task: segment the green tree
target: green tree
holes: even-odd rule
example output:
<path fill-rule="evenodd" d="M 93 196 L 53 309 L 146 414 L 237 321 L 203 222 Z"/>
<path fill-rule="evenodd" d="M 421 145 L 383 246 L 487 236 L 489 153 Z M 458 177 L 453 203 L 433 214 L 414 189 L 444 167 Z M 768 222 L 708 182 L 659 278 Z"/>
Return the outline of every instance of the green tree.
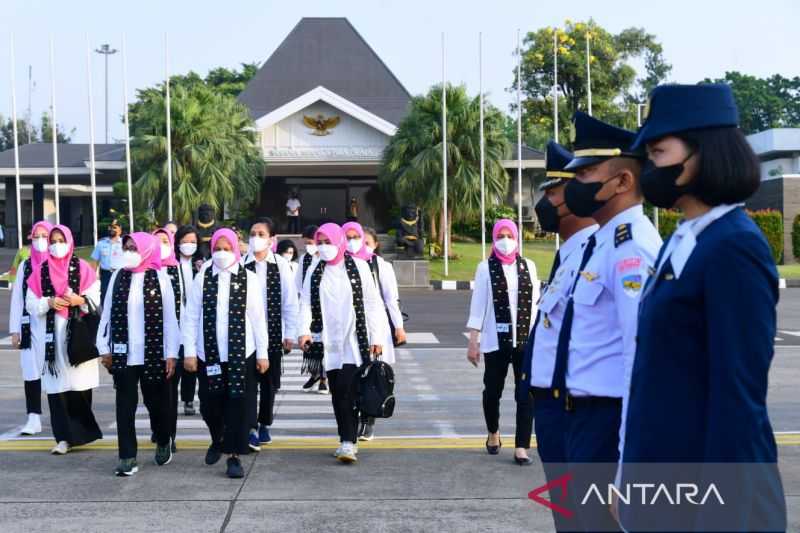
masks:
<path fill-rule="evenodd" d="M 49 114 L 43 111 L 41 118 L 41 125 L 40 129 L 41 133 L 41 142 L 48 143 L 52 143 L 52 127 Z M 64 144 L 71 142 L 71 138 L 75 133 L 75 127 L 67 133 L 61 125 L 56 125 L 56 142 Z"/>
<path fill-rule="evenodd" d="M 566 21 L 563 28 L 546 27 L 527 34 L 524 39 L 522 53 L 521 83 L 523 95 L 523 129 L 526 141 L 533 146 L 543 148 L 542 141 L 553 137 L 554 40 L 557 44 L 558 64 L 559 137 L 562 142 L 569 138 L 571 124 L 570 120 L 575 111 L 588 109 L 586 42 L 589 38 L 593 116 L 630 128 L 636 128 L 636 103 L 644 101 L 648 92 L 668 76 L 671 66 L 664 60 L 662 47 L 653 36 L 641 28 L 629 28 L 613 35 L 590 19 L 586 22 Z M 637 72 L 630 63 L 634 59 L 644 60 L 645 75 L 637 79 Z M 516 90 L 516 79 L 508 90 Z"/>
<path fill-rule="evenodd" d="M 703 83 L 724 83 L 730 85 L 735 97 L 739 111 L 741 128 L 747 134 L 763 131 L 771 128 L 790 127 L 800 127 L 800 77 L 786 78 L 778 74 L 772 76 L 768 78 L 759 78 L 734 71 L 726 73 L 723 78 L 711 79 L 706 78 Z"/>
<path fill-rule="evenodd" d="M 171 90 L 171 126 L 173 193 L 173 218 L 179 223 L 189 223 L 197 208 L 203 204 L 208 204 L 219 210 L 225 205 L 251 201 L 258 197 L 262 181 L 264 163 L 256 142 L 257 138 L 253 123 L 246 109 L 231 96 L 217 92 L 203 84 L 194 84 L 187 86 L 180 85 Z M 139 92 L 137 103 L 133 105 L 130 114 L 132 137 L 132 157 L 136 179 L 134 186 L 134 204 L 152 206 L 158 220 L 165 220 L 167 213 L 167 172 L 165 106 L 163 88 L 150 88 Z"/>
<path fill-rule="evenodd" d="M 30 124 L 26 119 L 18 117 L 17 122 L 17 137 L 19 146 L 30 143 L 35 143 L 44 142 L 48 143 L 52 142 L 52 128 L 50 124 L 50 118 L 47 112 L 42 113 L 40 125 Z M 8 150 L 13 148 L 13 124 L 10 118 L 7 119 L 0 115 L 0 151 Z M 72 134 L 74 136 L 75 127 L 67 133 L 62 125 L 57 125 L 57 142 L 62 143 L 70 143 Z"/>
<path fill-rule="evenodd" d="M 443 191 L 442 170 L 442 86 L 433 86 L 426 96 L 413 96 L 409 114 L 405 117 L 384 151 L 379 181 L 401 203 L 414 203 L 424 209 L 431 224 L 432 237 L 441 243 L 445 232 L 441 215 Z M 448 236 L 455 218 L 462 219 L 480 209 L 480 135 L 479 122 L 480 106 L 479 97 L 469 98 L 464 86 L 447 86 L 447 118 Z M 485 152 L 485 179 L 487 203 L 493 203 L 504 196 L 507 189 L 508 177 L 501 162 L 509 156 L 510 148 L 504 132 L 504 115 L 493 106 L 485 106 L 484 117 Z"/>

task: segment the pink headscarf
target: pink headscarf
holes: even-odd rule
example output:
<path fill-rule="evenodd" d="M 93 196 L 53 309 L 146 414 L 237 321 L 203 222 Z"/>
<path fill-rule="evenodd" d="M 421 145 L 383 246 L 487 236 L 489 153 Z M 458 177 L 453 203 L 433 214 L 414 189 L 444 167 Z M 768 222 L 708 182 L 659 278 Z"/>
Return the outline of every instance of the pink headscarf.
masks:
<path fill-rule="evenodd" d="M 39 252 L 31 244 L 30 263 L 33 269 L 38 268 L 49 256 L 49 251 Z M 42 228 L 46 229 L 48 236 L 53 227 L 52 224 L 47 221 L 42 220 L 34 224 L 31 230 L 31 236 L 32 238 L 38 228 Z"/>
<path fill-rule="evenodd" d="M 322 235 L 328 238 L 333 246 L 338 247 L 338 253 L 334 259 L 325 263 L 335 265 L 341 262 L 344 256 L 346 248 L 346 242 L 342 228 L 338 225 L 334 223 L 326 223 L 319 227 L 314 237 L 315 241 Z"/>
<path fill-rule="evenodd" d="M 50 278 L 56 296 L 63 297 L 69 288 L 69 268 L 74 249 L 74 241 L 71 231 L 66 226 L 56 225 L 51 228 L 48 237 L 48 242 L 54 231 L 58 230 L 63 234 L 68 247 L 68 253 L 62 258 L 58 258 L 48 255 L 47 261 Z M 79 294 L 83 294 L 96 282 L 96 275 L 94 269 L 85 261 L 81 259 L 79 263 L 80 268 L 79 277 Z M 29 279 L 29 288 L 38 298 L 43 296 L 41 273 L 42 264 L 33 271 Z M 63 309 L 56 312 L 66 319 L 69 315 L 69 309 Z"/>
<path fill-rule="evenodd" d="M 508 255 L 504 254 L 498 250 L 495 244 L 498 240 L 498 236 L 501 230 L 506 229 L 510 230 L 515 240 L 519 241 L 517 226 L 511 219 L 500 219 L 495 224 L 492 231 L 493 247 L 493 253 L 498 260 L 503 264 L 510 264 L 514 262 L 518 255 L 519 245 L 512 254 Z"/>
<path fill-rule="evenodd" d="M 239 247 L 239 239 L 236 233 L 232 230 L 228 228 L 221 228 L 215 231 L 211 239 L 211 253 L 213 254 L 214 249 L 217 242 L 220 238 L 225 238 L 229 243 L 231 245 L 232 251 L 235 257 L 235 261 L 231 265 L 226 268 L 227 269 L 240 262 L 241 258 L 241 253 Z"/>
<path fill-rule="evenodd" d="M 178 262 L 175 256 L 174 245 L 174 235 L 169 231 L 165 228 L 161 228 L 154 231 L 153 234 L 158 242 L 159 246 L 159 251 L 158 256 L 160 260 L 162 266 L 178 266 Z M 160 259 L 160 250 L 161 242 L 157 235 L 162 234 L 166 235 L 168 239 L 170 250 L 170 254 L 168 258 L 164 259 Z"/>
<path fill-rule="evenodd" d="M 151 234 L 144 232 L 134 232 L 123 237 L 123 247 L 126 240 L 130 239 L 134 241 L 138 252 L 141 257 L 141 261 L 139 265 L 134 268 L 126 269 L 136 273 L 144 272 L 149 269 L 160 269 L 161 265 L 160 254 L 160 240 Z"/>
<path fill-rule="evenodd" d="M 347 242 L 346 237 L 346 232 L 351 229 L 357 232 L 362 242 L 362 247 L 357 253 L 353 254 L 348 251 L 347 253 L 355 257 L 362 259 L 369 262 L 374 254 L 368 251 L 365 242 L 365 234 L 361 225 L 356 222 L 347 222 L 341 227 L 342 231 L 345 236 L 345 243 Z"/>

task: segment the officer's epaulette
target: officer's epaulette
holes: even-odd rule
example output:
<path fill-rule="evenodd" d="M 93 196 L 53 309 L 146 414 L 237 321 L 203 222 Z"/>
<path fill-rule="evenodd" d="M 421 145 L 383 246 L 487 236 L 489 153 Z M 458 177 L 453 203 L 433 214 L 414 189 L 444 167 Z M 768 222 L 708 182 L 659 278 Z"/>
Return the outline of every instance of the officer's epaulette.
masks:
<path fill-rule="evenodd" d="M 615 247 L 618 247 L 625 242 L 629 241 L 633 238 L 632 233 L 632 224 L 630 223 L 620 224 L 620 225 L 616 227 L 615 232 Z"/>

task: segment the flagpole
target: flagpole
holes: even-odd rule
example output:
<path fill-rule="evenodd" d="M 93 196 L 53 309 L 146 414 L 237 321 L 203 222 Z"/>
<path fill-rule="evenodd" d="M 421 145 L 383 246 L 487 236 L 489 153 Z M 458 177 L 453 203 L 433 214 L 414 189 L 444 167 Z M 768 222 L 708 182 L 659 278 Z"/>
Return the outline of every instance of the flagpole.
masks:
<path fill-rule="evenodd" d="M 172 167 L 171 144 L 171 115 L 170 92 L 169 60 L 168 41 L 168 37 L 165 33 L 164 43 L 165 41 L 165 50 L 166 98 L 165 102 L 166 112 L 166 136 L 167 158 L 168 215 L 168 219 L 172 222 L 173 216 L 172 193 Z"/>
<path fill-rule="evenodd" d="M 18 248 L 23 248 L 22 229 L 21 202 L 20 168 L 16 107 L 16 100 L 15 53 L 14 36 L 12 32 L 10 43 L 11 69 L 11 86 L 12 108 L 12 128 L 14 152 L 16 190 L 16 210 L 17 226 Z"/>
<path fill-rule="evenodd" d="M 517 177 L 518 213 L 519 254 L 522 255 L 523 249 L 524 236 L 522 214 L 522 153 L 521 106 L 521 58 L 520 31 L 518 28 L 517 33 L 517 93 L 516 97 L 517 109 L 517 137 L 518 159 Z"/>
<path fill-rule="evenodd" d="M 129 226 L 129 232 L 134 232 L 133 196 L 132 191 L 132 177 L 131 166 L 130 143 L 129 109 L 128 110 L 127 91 L 127 48 L 125 34 L 122 37 L 122 49 L 121 53 L 122 59 L 123 99 L 123 113 L 125 128 L 125 149 L 128 196 Z"/>
<path fill-rule="evenodd" d="M 55 78 L 55 61 L 53 37 L 51 33 L 50 40 L 50 67 L 51 89 L 51 128 L 53 155 L 54 194 L 55 202 L 55 206 L 56 224 L 60 224 L 60 199 L 59 176 L 58 150 L 57 141 L 57 126 L 56 103 Z"/>
<path fill-rule="evenodd" d="M 482 259 L 486 259 L 486 230 L 485 207 L 485 163 L 484 157 L 485 147 L 484 124 L 484 97 L 482 87 L 482 33 L 479 32 L 479 91 L 480 113 L 480 175 L 481 197 L 481 231 L 482 253 Z"/>
<path fill-rule="evenodd" d="M 554 28 L 554 77 L 553 92 L 554 114 L 554 140 L 557 144 L 559 140 L 558 115 L 558 63 L 557 28 Z M 555 240 L 555 247 L 557 251 L 560 247 L 560 236 L 556 231 Z"/>
<path fill-rule="evenodd" d="M 591 80 L 590 57 L 590 39 L 591 35 L 587 28 L 586 37 L 586 59 L 587 81 L 588 107 L 588 113 L 591 117 L 592 113 L 592 99 Z"/>
<path fill-rule="evenodd" d="M 88 99 L 89 110 L 90 154 L 90 180 L 92 204 L 93 236 L 93 241 L 96 246 L 97 242 L 97 233 L 98 229 L 96 193 L 96 176 L 95 153 L 94 142 L 95 144 L 95 134 L 93 104 L 92 81 L 91 52 L 92 54 L 88 33 L 86 37 L 87 49 L 87 77 Z"/>
<path fill-rule="evenodd" d="M 448 219 L 447 176 L 447 121 L 446 114 L 447 110 L 446 105 L 446 67 L 445 44 L 445 34 L 442 32 L 442 111 L 442 149 L 443 171 L 443 211 L 442 215 L 443 225 L 444 272 L 445 277 L 449 276 Z"/>

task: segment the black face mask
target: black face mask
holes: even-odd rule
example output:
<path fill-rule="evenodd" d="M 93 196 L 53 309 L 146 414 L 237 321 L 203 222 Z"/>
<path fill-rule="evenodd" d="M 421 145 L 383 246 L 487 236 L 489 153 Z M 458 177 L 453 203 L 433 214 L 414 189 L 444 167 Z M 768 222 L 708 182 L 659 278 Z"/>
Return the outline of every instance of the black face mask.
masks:
<path fill-rule="evenodd" d="M 565 203 L 573 215 L 580 217 L 591 217 L 609 201 L 613 196 L 605 200 L 596 200 L 595 196 L 605 184 L 619 176 L 619 174 L 601 182 L 582 183 L 576 179 L 571 180 L 565 187 Z"/>
<path fill-rule="evenodd" d="M 114 238 L 117 234 L 117 231 L 114 229 L 109 229 L 108 231 L 108 235 L 110 238 Z"/>
<path fill-rule="evenodd" d="M 692 157 L 693 153 L 690 153 L 688 157 L 680 163 L 662 167 L 656 166 L 649 158 L 643 168 L 640 180 L 643 194 L 646 200 L 658 208 L 672 208 L 677 200 L 683 195 L 691 192 L 691 183 L 677 186 L 676 181 L 684 171 L 686 161 Z"/>
<path fill-rule="evenodd" d="M 559 224 L 561 218 L 558 213 L 558 208 L 565 204 L 563 202 L 557 206 L 554 206 L 550 201 L 547 196 L 543 196 L 537 203 L 535 206 L 535 212 L 540 225 L 543 231 L 547 232 L 556 233 L 559 231 Z"/>

